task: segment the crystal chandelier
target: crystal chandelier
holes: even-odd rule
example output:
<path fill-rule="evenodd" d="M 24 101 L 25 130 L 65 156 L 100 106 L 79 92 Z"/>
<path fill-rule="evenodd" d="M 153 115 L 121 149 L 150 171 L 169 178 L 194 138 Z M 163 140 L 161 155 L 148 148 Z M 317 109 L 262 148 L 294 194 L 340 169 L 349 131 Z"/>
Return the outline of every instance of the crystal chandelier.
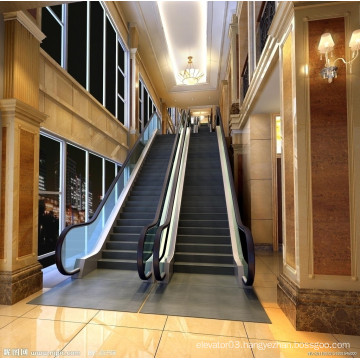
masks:
<path fill-rule="evenodd" d="M 186 85 L 194 85 L 198 83 L 199 81 L 204 75 L 199 69 L 194 69 L 192 61 L 193 56 L 189 56 L 188 59 L 188 63 L 186 69 L 181 72 L 180 72 L 178 76 L 181 82 Z"/>

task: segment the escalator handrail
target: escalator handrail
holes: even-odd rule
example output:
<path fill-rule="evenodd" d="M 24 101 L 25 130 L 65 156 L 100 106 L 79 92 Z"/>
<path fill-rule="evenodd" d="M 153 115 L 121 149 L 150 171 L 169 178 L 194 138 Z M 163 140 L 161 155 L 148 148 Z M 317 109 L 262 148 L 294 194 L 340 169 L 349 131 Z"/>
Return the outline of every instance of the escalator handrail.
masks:
<path fill-rule="evenodd" d="M 91 219 L 84 223 L 78 224 L 73 224 L 68 226 L 64 228 L 59 237 L 56 243 L 55 250 L 55 262 L 58 269 L 61 274 L 66 275 L 73 275 L 79 272 L 81 268 L 76 268 L 71 271 L 66 270 L 63 265 L 61 258 L 63 244 L 65 240 L 67 233 L 73 228 L 89 226 L 91 224 L 97 219 L 100 213 L 111 193 L 127 165 L 135 149 L 141 140 L 141 135 L 139 137 L 128 154 L 117 175 L 112 182 L 104 197 L 98 206 L 94 214 Z M 154 111 L 149 120 L 142 133 L 144 133 L 150 124 L 152 119 L 155 115 L 161 117 Z"/>
<path fill-rule="evenodd" d="M 154 227 L 159 223 L 164 203 L 166 192 L 170 178 L 171 171 L 173 164 L 176 152 L 177 145 L 179 137 L 179 127 L 177 130 L 176 135 L 172 149 L 167 168 L 161 193 L 159 200 L 157 209 L 153 221 L 147 225 L 145 225 L 142 229 L 139 239 L 137 251 L 137 266 L 139 277 L 143 280 L 147 280 L 152 276 L 151 271 L 149 274 L 145 274 L 145 268 L 143 260 L 144 246 L 148 230 Z"/>
<path fill-rule="evenodd" d="M 153 256 L 153 268 L 155 279 L 158 281 L 163 281 L 166 276 L 167 275 L 161 276 L 160 263 L 165 254 L 169 232 L 168 234 L 167 232 L 162 254 L 160 256 L 160 249 L 161 243 L 162 233 L 165 229 L 169 227 L 171 221 L 172 215 L 172 211 L 169 211 L 166 218 L 164 222 L 157 230 L 154 241 Z M 179 158 L 176 167 L 174 176 L 175 182 L 172 188 L 168 208 L 173 209 L 174 207 L 174 201 L 177 187 L 177 183 L 179 176 L 181 161 L 184 145 L 185 139 L 184 135 L 181 143 L 179 151 Z M 184 127 L 186 129 L 188 122 L 188 117 L 185 122 L 187 122 Z"/>
<path fill-rule="evenodd" d="M 236 224 L 238 228 L 245 236 L 246 242 L 248 270 L 248 273 L 245 281 L 243 276 L 243 281 L 245 285 L 250 286 L 253 284 L 255 275 L 255 255 L 253 238 L 250 229 L 243 224 L 241 218 L 233 179 L 228 152 L 226 145 L 226 141 L 225 137 L 223 124 L 221 116 L 220 110 L 221 109 L 217 108 L 216 114 L 219 121 L 224 148 L 226 163 L 227 171 L 229 175 L 231 195 L 233 201 L 235 214 Z"/>

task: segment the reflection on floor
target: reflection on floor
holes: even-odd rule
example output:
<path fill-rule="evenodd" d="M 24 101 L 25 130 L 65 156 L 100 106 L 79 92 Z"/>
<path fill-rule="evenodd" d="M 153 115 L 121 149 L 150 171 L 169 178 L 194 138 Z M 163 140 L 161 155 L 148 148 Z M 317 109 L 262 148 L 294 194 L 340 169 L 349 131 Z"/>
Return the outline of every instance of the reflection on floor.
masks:
<path fill-rule="evenodd" d="M 256 278 L 254 288 L 272 324 L 159 315 L 58 307 L 26 304 L 32 299 L 41 294 L 37 293 L 12 306 L 0 305 L 0 357 L 63 357 L 67 358 L 108 357 L 238 357 L 333 357 L 360 357 L 360 337 L 295 331 L 276 303 L 276 278 L 281 267 L 279 254 L 262 254 L 257 256 Z M 349 348 L 336 348 L 347 344 L 351 344 Z"/>

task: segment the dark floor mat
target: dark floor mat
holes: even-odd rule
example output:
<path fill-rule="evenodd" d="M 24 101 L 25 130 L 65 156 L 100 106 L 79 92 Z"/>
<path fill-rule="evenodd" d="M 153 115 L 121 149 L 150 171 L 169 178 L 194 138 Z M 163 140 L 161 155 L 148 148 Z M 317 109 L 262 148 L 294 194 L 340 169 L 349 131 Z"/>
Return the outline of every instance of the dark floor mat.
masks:
<path fill-rule="evenodd" d="M 137 312 L 141 309 L 141 313 L 161 314 L 179 316 L 195 317 L 253 322 L 271 323 L 260 303 L 253 289 L 244 289 L 239 287 L 234 276 L 220 275 L 189 274 L 181 273 L 174 274 L 169 284 L 157 284 L 147 283 L 140 280 L 136 271 L 97 269 L 81 279 L 73 279 L 69 278 L 45 293 L 29 302 L 29 304 L 85 308 L 129 312 Z"/>
<path fill-rule="evenodd" d="M 28 303 L 30 304 L 59 306 L 64 307 L 75 307 L 97 309 L 132 312 L 137 312 L 141 306 L 152 287 L 152 283 L 145 283 L 140 280 L 136 271 L 122 271 L 102 269 L 98 269 L 81 279 L 67 279 L 52 289 L 31 301 Z"/>
<path fill-rule="evenodd" d="M 270 323 L 271 322 L 259 301 L 253 289 L 245 289 L 241 288 L 236 284 L 235 277 L 231 276 L 175 273 L 169 284 L 159 284 L 154 287 L 151 292 L 141 311 L 142 313 L 163 314 L 177 316 L 197 317 L 251 322 Z"/>

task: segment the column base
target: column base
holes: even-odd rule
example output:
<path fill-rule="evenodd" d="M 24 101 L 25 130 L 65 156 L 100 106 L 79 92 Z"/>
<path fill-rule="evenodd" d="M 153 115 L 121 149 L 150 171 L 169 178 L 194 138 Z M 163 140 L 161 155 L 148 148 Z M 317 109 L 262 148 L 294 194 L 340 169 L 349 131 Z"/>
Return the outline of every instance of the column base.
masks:
<path fill-rule="evenodd" d="M 283 275 L 278 276 L 277 297 L 277 302 L 296 330 L 327 333 L 353 335 L 360 335 L 360 323 L 358 319 L 360 318 L 360 291 L 344 291 L 316 289 L 302 289 Z"/>
<path fill-rule="evenodd" d="M 5 305 L 11 305 L 17 302 L 42 289 L 43 287 L 43 275 L 41 270 L 42 268 L 41 264 L 37 263 L 24 268 L 14 271 L 0 271 L 0 304 Z"/>

